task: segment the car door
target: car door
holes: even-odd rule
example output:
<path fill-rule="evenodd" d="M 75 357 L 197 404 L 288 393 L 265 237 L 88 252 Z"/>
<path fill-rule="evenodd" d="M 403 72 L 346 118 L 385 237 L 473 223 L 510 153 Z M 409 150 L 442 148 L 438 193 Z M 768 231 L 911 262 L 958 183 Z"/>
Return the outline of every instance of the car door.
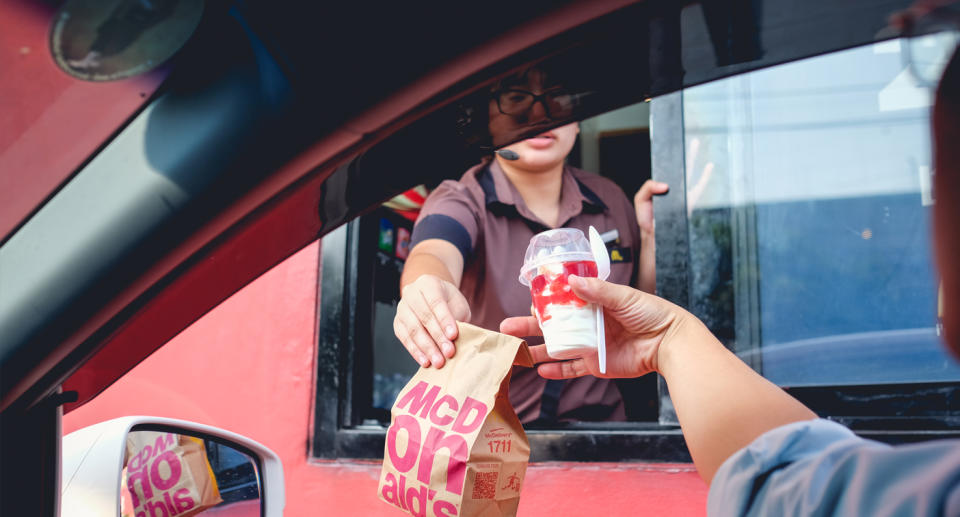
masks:
<path fill-rule="evenodd" d="M 636 45 L 639 67 L 618 70 L 593 63 L 605 92 L 576 115 L 579 119 L 705 81 L 875 39 L 887 16 L 906 2 L 837 6 L 822 1 L 820 15 L 831 24 L 826 38 L 811 38 L 802 16 L 784 2 L 770 1 L 746 10 L 730 6 L 719 11 L 661 2 L 630 6 L 615 2 L 574 4 L 551 9 L 538 5 L 504 15 L 505 4 L 475 7 L 475 28 L 463 32 L 460 15 L 446 11 L 424 23 L 413 13 L 404 13 L 405 32 L 418 23 L 447 27 L 440 36 L 449 45 L 430 45 L 427 37 L 417 41 L 416 55 L 383 54 L 367 45 L 387 23 L 368 26 L 369 17 L 349 9 L 331 14 L 253 3 L 244 9 L 206 11 L 195 41 L 180 55 L 162 89 L 140 110 L 99 147 L 88 149 L 84 162 L 39 193 L 0 247 L 0 270 L 4 274 L 2 406 L 5 456 L 4 489 L 33 495 L 37 501 L 54 501 L 59 414 L 91 399 L 129 369 L 236 290 L 295 251 L 415 183 L 413 177 L 386 173 L 383 164 L 422 161 L 426 153 L 437 170 L 449 171 L 474 158 L 479 149 L 457 117 L 457 102 L 510 70 L 559 52 L 587 48 L 587 57 L 594 42 L 609 51 L 611 39 Z M 330 49 L 305 44 L 322 18 L 322 27 L 357 44 Z M 422 134 L 441 135 L 424 149 Z M 53 515 L 55 505 L 36 508 L 39 514 Z M 753 22 L 734 31 L 735 19 Z M 338 80 L 324 82 L 334 71 Z"/>
<path fill-rule="evenodd" d="M 422 108 L 450 101 L 466 84 L 449 91 L 450 86 L 516 52 L 625 5 L 619 2 L 569 7 L 555 15 L 546 2 L 511 8 L 509 17 L 496 5 L 474 6 L 466 11 L 470 24 L 461 24 L 463 11 L 380 6 L 382 17 L 370 18 L 363 5 L 333 7 L 251 2 L 239 7 L 215 2 L 204 6 L 195 32 L 157 70 L 136 61 L 132 77 L 103 77 L 128 81 L 124 87 L 85 85 L 86 98 L 28 98 L 25 91 L 19 107 L 51 105 L 44 119 L 18 119 L 10 128 L 11 158 L 61 152 L 44 146 L 50 129 L 66 126 L 89 131 L 74 109 L 92 97 L 102 104 L 118 94 L 134 93 L 135 99 L 98 120 L 68 161 L 38 164 L 46 183 L 16 192 L 19 207 L 6 213 L 2 251 L 2 412 L 5 493 L 33 494 L 36 514 L 55 514 L 59 408 L 74 401 L 82 403 L 235 290 L 333 226 L 316 215 L 324 179 L 370 145 L 423 113 Z M 21 35 L 12 28 L 24 26 L 32 45 L 19 45 L 19 67 L 29 59 L 49 59 L 60 47 L 47 47 L 45 36 L 58 29 L 57 21 L 87 12 L 85 2 L 70 2 L 62 11 L 28 2 L 10 4 L 4 34 Z M 123 12 L 110 12 L 88 21 L 89 30 L 123 27 Z M 28 183 L 14 161 L 4 167 L 4 179 L 15 187 Z M 77 385 L 60 396 L 60 385 L 83 362 L 92 368 L 73 377 Z M 370 44 L 377 38 L 404 40 L 404 44 Z M 503 32 L 499 45 L 475 50 Z M 38 64 L 49 75 L 56 59 Z M 76 141 L 66 137 L 50 140 L 54 146 Z M 105 113 L 86 103 L 94 118 Z M 334 69 L 341 72 L 336 81 L 326 80 Z M 456 67 L 444 65 L 458 55 Z M 419 25 L 438 30 L 410 30 Z"/>

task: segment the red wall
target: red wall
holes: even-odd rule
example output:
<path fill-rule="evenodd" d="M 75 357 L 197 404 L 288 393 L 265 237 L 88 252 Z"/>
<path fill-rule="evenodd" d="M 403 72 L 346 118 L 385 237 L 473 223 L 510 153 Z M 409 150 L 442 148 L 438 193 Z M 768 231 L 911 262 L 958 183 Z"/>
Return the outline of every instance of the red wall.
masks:
<path fill-rule="evenodd" d="M 379 462 L 321 462 L 308 460 L 314 372 L 319 245 L 314 243 L 262 276 L 192 325 L 88 404 L 64 416 L 64 434 L 109 418 L 137 414 L 178 418 L 221 427 L 255 439 L 275 451 L 283 459 L 286 481 L 286 515 L 399 516 L 404 514 L 376 498 Z M 546 463 L 530 465 L 521 496 L 520 516 L 594 515 L 670 515 L 674 517 L 704 514 L 707 488 L 690 465 Z"/>

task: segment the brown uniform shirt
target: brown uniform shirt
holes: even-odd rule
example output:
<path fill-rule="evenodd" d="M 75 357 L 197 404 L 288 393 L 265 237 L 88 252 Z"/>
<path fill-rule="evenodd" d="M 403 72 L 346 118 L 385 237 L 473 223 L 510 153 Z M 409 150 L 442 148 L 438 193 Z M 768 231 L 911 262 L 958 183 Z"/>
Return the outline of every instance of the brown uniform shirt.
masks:
<path fill-rule="evenodd" d="M 428 197 L 413 230 L 411 248 L 421 241 L 437 238 L 453 243 L 464 256 L 464 270 L 460 287 L 471 309 L 471 324 L 498 331 L 500 322 L 507 317 L 530 315 L 531 293 L 518 279 L 526 248 L 532 235 L 550 229 L 528 209 L 519 193 L 494 160 L 484 162 L 468 170 L 459 181 L 445 180 Z M 580 229 L 586 234 L 591 224 L 601 233 L 617 229 L 620 242 L 608 245 L 612 260 L 609 281 L 632 286 L 639 254 L 639 235 L 634 208 L 619 187 L 608 179 L 567 166 L 563 173 L 559 215 L 560 226 Z M 590 376 L 566 381 L 546 381 L 532 369 L 515 367 L 510 387 L 510 399 L 522 422 L 561 420 L 612 421 L 625 420 L 623 401 L 615 382 Z M 542 343 L 542 338 L 530 338 L 530 344 Z"/>

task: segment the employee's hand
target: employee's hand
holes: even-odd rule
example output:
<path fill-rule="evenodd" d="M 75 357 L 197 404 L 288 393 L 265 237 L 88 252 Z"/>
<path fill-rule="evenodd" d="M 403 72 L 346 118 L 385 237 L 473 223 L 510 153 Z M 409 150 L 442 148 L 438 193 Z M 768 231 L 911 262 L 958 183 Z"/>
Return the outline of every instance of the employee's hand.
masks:
<path fill-rule="evenodd" d="M 423 367 L 435 366 L 439 368 L 443 366 L 446 358 L 454 357 L 455 349 L 452 341 L 458 337 L 457 321 L 470 321 L 470 310 L 465 298 L 453 284 L 434 275 L 424 274 L 403 288 L 394 323 L 394 333 L 414 359 Z"/>
<path fill-rule="evenodd" d="M 571 275 L 568 281 L 574 293 L 587 302 L 594 302 L 604 307 L 605 312 L 607 363 L 606 374 L 600 374 L 597 353 L 567 361 L 557 361 L 547 356 L 546 345 L 540 345 L 529 348 L 535 363 L 543 363 L 538 366 L 538 372 L 543 378 L 562 379 L 578 377 L 590 374 L 599 377 L 618 378 L 637 377 L 653 371 L 658 371 L 660 352 L 664 344 L 686 321 L 695 319 L 681 308 L 660 298 L 629 287 L 610 283 L 594 278 L 579 277 Z M 519 337 L 542 334 L 534 317 L 515 317 L 504 320 L 500 327 L 501 332 Z"/>
<path fill-rule="evenodd" d="M 654 195 L 659 195 L 667 193 L 669 189 L 668 183 L 659 182 L 652 180 L 647 180 L 635 194 L 634 201 L 637 223 L 643 235 L 653 235 L 654 231 L 654 220 L 652 199 Z"/>

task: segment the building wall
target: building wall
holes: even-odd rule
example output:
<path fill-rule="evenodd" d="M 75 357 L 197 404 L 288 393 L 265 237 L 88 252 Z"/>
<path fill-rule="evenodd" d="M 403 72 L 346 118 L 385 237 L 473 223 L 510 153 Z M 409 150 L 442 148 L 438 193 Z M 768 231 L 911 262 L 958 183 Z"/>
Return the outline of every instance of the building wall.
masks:
<path fill-rule="evenodd" d="M 308 459 L 315 365 L 316 321 L 319 244 L 314 243 L 263 275 L 192 325 L 89 403 L 63 417 L 64 434 L 106 419 L 135 414 L 178 418 L 224 428 L 252 438 L 275 451 L 283 461 L 286 477 L 286 515 L 390 516 L 403 514 L 376 498 L 379 462 L 322 462 Z M 531 465 L 522 491 L 520 516 L 592 515 L 704 515 L 707 488 L 690 465 L 658 465 L 631 463 L 547 463 Z"/>

